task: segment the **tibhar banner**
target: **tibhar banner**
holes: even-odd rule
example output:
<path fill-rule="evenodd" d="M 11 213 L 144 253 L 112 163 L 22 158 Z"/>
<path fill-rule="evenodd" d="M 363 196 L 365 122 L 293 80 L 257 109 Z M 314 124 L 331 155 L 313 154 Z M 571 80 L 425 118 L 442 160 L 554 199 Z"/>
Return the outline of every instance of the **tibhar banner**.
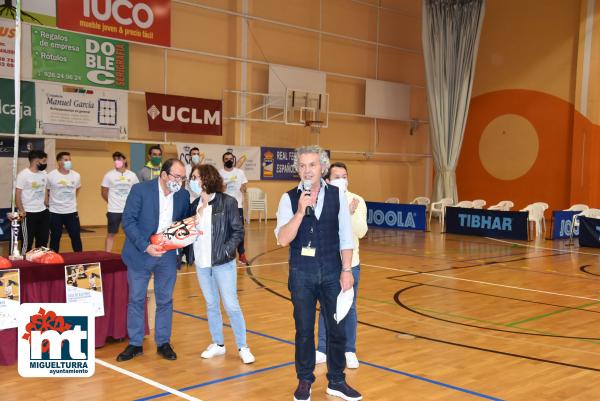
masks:
<path fill-rule="evenodd" d="M 34 27 L 31 30 L 32 61 L 32 75 L 34 79 L 119 89 L 128 89 L 129 48 L 127 43 L 114 40 L 66 32 L 48 28 Z"/>
<path fill-rule="evenodd" d="M 179 158 L 187 167 L 192 164 L 189 156 L 189 152 L 191 148 L 195 147 L 199 148 L 200 152 L 201 164 L 210 164 L 219 169 L 223 169 L 222 156 L 225 152 L 232 152 L 236 158 L 236 167 L 243 170 L 248 180 L 260 180 L 260 147 L 248 147 L 225 145 L 221 145 L 194 143 L 177 143 L 176 145 Z"/>
<path fill-rule="evenodd" d="M 206 135 L 222 135 L 222 101 L 220 100 L 195 98 L 191 97 L 167 95 L 146 92 L 146 102 L 149 130 L 154 131 L 161 131 L 187 133 L 201 134 Z"/>
<path fill-rule="evenodd" d="M 127 40 L 166 46 L 170 46 L 171 0 L 57 0 L 57 26 L 65 29 Z"/>
<path fill-rule="evenodd" d="M 15 34 L 16 30 L 14 21 L 0 19 L 0 76 L 14 79 L 15 51 Z M 21 79 L 30 79 L 32 71 L 31 58 L 31 34 L 30 25 L 26 24 L 22 24 L 21 67 Z"/>
<path fill-rule="evenodd" d="M 86 135 L 80 127 L 95 128 L 92 132 L 102 136 L 102 131 L 119 134 L 123 137 L 126 137 L 128 108 L 127 101 L 127 93 L 116 91 L 97 89 L 89 89 L 78 87 L 47 84 L 37 84 L 36 89 L 36 97 L 38 116 L 44 132 L 53 132 L 59 134 Z M 60 133 L 52 131 L 56 127 L 61 127 Z"/>
<path fill-rule="evenodd" d="M 8 79 L 0 79 L 0 133 L 14 133 L 15 119 L 16 110 L 15 106 L 14 85 L 14 80 Z M 21 97 L 20 112 L 21 116 L 20 125 L 20 133 L 32 134 L 36 132 L 36 115 L 35 86 L 33 82 L 25 81 L 21 81 Z"/>

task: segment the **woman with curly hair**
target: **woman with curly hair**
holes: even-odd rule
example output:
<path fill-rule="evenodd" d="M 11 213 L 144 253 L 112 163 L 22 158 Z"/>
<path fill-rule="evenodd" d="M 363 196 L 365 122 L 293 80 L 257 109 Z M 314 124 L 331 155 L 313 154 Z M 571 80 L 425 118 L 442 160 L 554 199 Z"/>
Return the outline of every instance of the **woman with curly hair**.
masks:
<path fill-rule="evenodd" d="M 202 233 L 190 247 L 188 258 L 189 263 L 195 263 L 198 280 L 205 300 L 212 342 L 200 356 L 207 359 L 220 355 L 224 355 L 226 351 L 223 334 L 223 323 L 220 306 L 221 298 L 231 324 L 241 360 L 246 364 L 253 363 L 255 359 L 246 343 L 246 328 L 243 314 L 238 301 L 237 289 L 236 249 L 244 236 L 244 227 L 238 211 L 237 201 L 232 197 L 223 193 L 223 180 L 217 169 L 211 165 L 204 164 L 193 167 L 190 176 L 189 188 L 199 197 L 190 205 L 190 215 L 196 216 L 196 228 Z"/>

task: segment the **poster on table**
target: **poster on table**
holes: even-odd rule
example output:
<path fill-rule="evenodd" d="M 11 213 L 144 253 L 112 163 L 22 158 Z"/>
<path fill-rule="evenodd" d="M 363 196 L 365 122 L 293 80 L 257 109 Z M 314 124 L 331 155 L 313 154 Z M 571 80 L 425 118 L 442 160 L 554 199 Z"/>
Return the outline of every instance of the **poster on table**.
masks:
<path fill-rule="evenodd" d="M 57 26 L 64 29 L 127 40 L 165 46 L 170 46 L 171 0 L 57 0 Z"/>
<path fill-rule="evenodd" d="M 21 0 L 21 21 L 28 23 L 33 23 L 38 25 L 51 26 L 56 26 L 56 4 L 55 0 Z M 16 0 L 3 0 L 3 6 L 0 6 L 0 19 L 6 19 L 14 21 L 16 13 Z"/>
<path fill-rule="evenodd" d="M 0 19 L 0 77 L 14 78 L 15 54 L 15 40 L 16 30 L 14 21 L 4 19 Z M 21 43 L 21 79 L 31 79 L 32 70 L 31 57 L 31 32 L 29 24 L 22 24 Z"/>
<path fill-rule="evenodd" d="M 128 43 L 111 39 L 74 33 L 49 28 L 33 26 L 31 32 L 32 79 L 127 90 L 129 86 L 128 74 L 129 64 L 129 47 Z"/>
<path fill-rule="evenodd" d="M 121 139 L 125 139 L 127 134 L 128 108 L 128 96 L 126 92 L 93 88 L 86 88 L 63 85 L 37 83 L 36 88 L 36 100 L 39 120 L 44 133 L 66 135 L 106 137 Z"/>
<path fill-rule="evenodd" d="M 17 319 L 20 302 L 20 277 L 18 269 L 10 269 L 6 270 L 0 270 L 0 330 L 17 327 Z"/>
<path fill-rule="evenodd" d="M 93 263 L 70 265 L 65 265 L 65 272 L 66 303 L 84 303 L 91 304 L 96 316 L 104 316 L 103 290 L 101 272 L 101 266 L 100 262 Z"/>
<path fill-rule="evenodd" d="M 178 157 L 186 166 L 191 165 L 189 153 L 190 149 L 194 147 L 199 148 L 200 152 L 201 164 L 210 164 L 214 166 L 219 170 L 223 168 L 222 155 L 226 152 L 232 152 L 236 158 L 235 166 L 243 170 L 248 180 L 260 180 L 260 147 L 250 147 L 226 145 L 207 144 L 195 143 L 176 143 Z"/>

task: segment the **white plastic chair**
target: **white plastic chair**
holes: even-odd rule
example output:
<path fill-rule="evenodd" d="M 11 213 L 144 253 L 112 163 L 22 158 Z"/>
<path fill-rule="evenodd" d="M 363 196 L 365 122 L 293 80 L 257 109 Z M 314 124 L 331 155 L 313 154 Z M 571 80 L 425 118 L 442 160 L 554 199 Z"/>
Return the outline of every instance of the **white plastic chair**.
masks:
<path fill-rule="evenodd" d="M 574 229 L 580 226 L 579 217 L 581 216 L 593 218 L 600 218 L 600 209 L 590 208 L 587 209 L 573 216 L 572 221 L 570 236 L 570 240 L 569 243 L 572 244 L 573 242 Z"/>
<path fill-rule="evenodd" d="M 416 197 L 412 202 L 411 200 L 410 204 L 422 205 L 426 206 L 426 212 L 429 208 L 430 203 L 430 199 L 426 197 Z"/>
<path fill-rule="evenodd" d="M 545 222 L 544 211 L 547 209 L 548 205 L 540 202 L 541 203 L 533 203 L 520 210 L 528 212 L 528 221 L 533 221 L 536 225 L 536 239 L 545 233 Z"/>
<path fill-rule="evenodd" d="M 454 205 L 455 207 L 468 208 L 472 208 L 474 207 L 473 202 L 469 201 L 461 201 Z"/>
<path fill-rule="evenodd" d="M 475 209 L 484 209 L 482 208 L 486 205 L 486 201 L 481 199 L 477 199 L 472 201 L 474 210 Z"/>
<path fill-rule="evenodd" d="M 584 204 L 575 204 L 570 207 L 570 208 L 564 210 L 567 211 L 584 211 L 590 209 L 589 206 L 588 206 Z"/>
<path fill-rule="evenodd" d="M 246 220 L 249 225 L 250 222 L 251 212 L 256 211 L 260 212 L 259 217 L 259 222 L 262 222 L 262 214 L 264 213 L 265 222 L 267 222 L 267 195 L 262 189 L 258 188 L 247 188 L 247 207 Z"/>
<path fill-rule="evenodd" d="M 391 203 L 398 204 L 400 203 L 400 199 L 396 197 L 391 197 L 387 199 L 386 198 L 385 203 Z"/>
<path fill-rule="evenodd" d="M 495 205 L 489 207 L 488 210 L 511 211 L 510 210 L 511 208 L 515 206 L 513 202 L 508 200 L 504 200 Z"/>
<path fill-rule="evenodd" d="M 444 222 L 446 207 L 452 206 L 454 202 L 452 198 L 444 198 L 437 202 L 431 203 L 430 208 L 429 223 L 429 227 L 431 227 L 431 220 L 433 213 L 437 213 L 439 217 L 442 230 L 444 230 Z"/>

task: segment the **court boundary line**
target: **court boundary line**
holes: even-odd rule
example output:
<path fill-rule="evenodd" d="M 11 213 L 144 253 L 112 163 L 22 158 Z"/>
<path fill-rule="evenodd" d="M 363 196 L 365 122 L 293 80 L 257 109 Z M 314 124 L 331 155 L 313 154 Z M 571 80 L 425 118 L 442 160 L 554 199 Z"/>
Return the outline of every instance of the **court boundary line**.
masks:
<path fill-rule="evenodd" d="M 180 391 L 167 386 L 163 384 L 130 371 L 107 362 L 96 357 L 95 362 L 100 365 L 137 380 L 166 392 L 165 395 L 173 395 L 185 399 L 189 401 L 203 401 L 198 398 L 191 396 Z"/>
<path fill-rule="evenodd" d="M 284 363 L 267 367 L 258 369 L 253 371 L 242 373 L 218 379 L 211 380 L 197 384 L 182 388 L 178 391 L 187 391 L 195 389 L 236 379 L 242 377 L 250 376 L 256 374 L 289 366 L 294 364 L 294 362 L 287 362 Z M 133 401 L 146 401 L 171 395 L 167 392 L 141 398 L 136 399 Z"/>
<path fill-rule="evenodd" d="M 556 248 L 525 244 L 495 238 L 489 237 L 483 237 L 489 240 L 510 245 L 514 245 L 531 248 L 541 250 L 549 250 L 563 253 L 564 254 L 576 254 L 596 256 L 600 257 L 600 253 L 583 252 L 578 250 Z"/>
<path fill-rule="evenodd" d="M 361 360 L 360 363 L 382 370 L 408 377 L 430 384 L 438 385 L 438 386 L 486 399 L 496 401 L 506 401 L 501 399 L 471 390 L 435 380 L 401 371 Z M 256 331 L 247 329 L 246 331 L 272 340 L 290 345 L 295 345 L 294 342 Z M 174 309 L 173 312 L 199 320 L 208 321 L 207 318 L 190 313 Z M 224 323 L 225 327 L 232 327 L 228 324 Z M 141 401 L 140 399 L 135 401 Z"/>
<path fill-rule="evenodd" d="M 398 271 L 408 273 L 417 273 L 422 275 L 435 277 L 437 278 L 453 280 L 469 282 L 473 283 L 499 287 L 513 289 L 521 291 L 527 291 L 549 295 L 553 295 L 571 298 L 582 299 L 591 301 L 600 302 L 600 299 L 581 296 L 534 289 L 503 284 L 469 279 L 462 278 L 417 271 L 389 267 L 377 265 L 360 263 L 364 266 L 394 271 Z"/>

